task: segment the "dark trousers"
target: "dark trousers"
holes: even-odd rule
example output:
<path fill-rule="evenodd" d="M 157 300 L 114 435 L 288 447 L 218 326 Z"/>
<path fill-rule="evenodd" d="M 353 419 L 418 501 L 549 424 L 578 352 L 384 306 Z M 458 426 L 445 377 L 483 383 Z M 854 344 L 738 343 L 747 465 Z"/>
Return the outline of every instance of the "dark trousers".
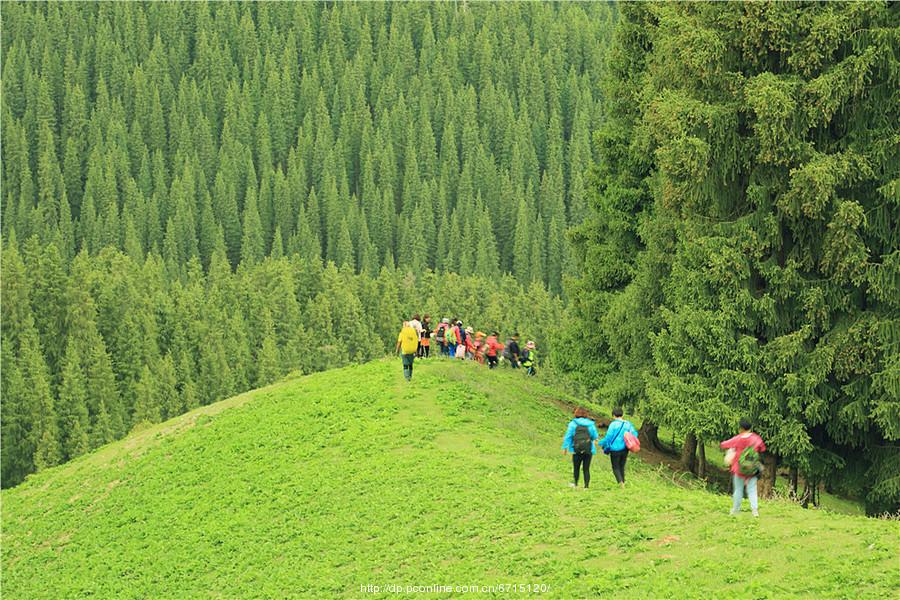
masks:
<path fill-rule="evenodd" d="M 495 354 L 495 356 L 487 356 L 488 366 L 492 369 L 496 367 L 498 363 L 498 358 Z"/>
<path fill-rule="evenodd" d="M 625 479 L 625 466 L 629 451 L 626 449 L 619 451 L 610 451 L 610 459 L 613 473 L 618 483 L 624 483 Z"/>
<path fill-rule="evenodd" d="M 577 486 L 579 479 L 579 474 L 580 470 L 583 470 L 584 482 L 584 487 L 588 489 L 590 481 L 590 466 L 592 455 L 589 451 L 588 453 L 573 453 L 573 470 L 574 482 Z"/>
<path fill-rule="evenodd" d="M 420 343 L 419 352 L 419 356 L 422 358 L 428 358 L 430 355 L 430 345 L 421 345 Z"/>
<path fill-rule="evenodd" d="M 510 366 L 514 369 L 515 369 L 519 368 L 519 365 L 518 360 L 516 356 L 511 356 L 510 359 Z"/>
<path fill-rule="evenodd" d="M 409 354 L 402 354 L 402 360 L 404 376 L 407 380 L 411 380 L 413 369 L 413 365 L 415 357 L 414 353 Z"/>

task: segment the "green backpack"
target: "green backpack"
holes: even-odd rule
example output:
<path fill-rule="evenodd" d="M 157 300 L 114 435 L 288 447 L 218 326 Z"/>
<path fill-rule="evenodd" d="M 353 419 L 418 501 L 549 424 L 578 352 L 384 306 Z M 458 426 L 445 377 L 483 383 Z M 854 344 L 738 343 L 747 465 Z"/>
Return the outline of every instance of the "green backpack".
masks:
<path fill-rule="evenodd" d="M 592 452 L 592 441 L 588 427 L 581 425 L 577 425 L 573 438 L 573 445 L 574 453 L 587 454 Z"/>
<path fill-rule="evenodd" d="M 452 328 L 448 328 L 446 332 L 446 337 L 447 343 L 452 345 L 458 343 L 456 335 Z"/>
<path fill-rule="evenodd" d="M 760 473 L 762 466 L 759 454 L 753 447 L 746 447 L 741 453 L 738 460 L 738 472 L 742 475 L 750 477 L 756 476 Z"/>

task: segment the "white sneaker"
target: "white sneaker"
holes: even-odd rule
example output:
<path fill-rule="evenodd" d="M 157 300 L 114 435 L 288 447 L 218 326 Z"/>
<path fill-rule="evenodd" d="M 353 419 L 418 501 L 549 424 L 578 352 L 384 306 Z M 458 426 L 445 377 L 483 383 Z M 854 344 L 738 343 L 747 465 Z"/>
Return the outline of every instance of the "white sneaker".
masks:
<path fill-rule="evenodd" d="M 577 488 L 577 484 L 570 482 L 568 487 Z"/>

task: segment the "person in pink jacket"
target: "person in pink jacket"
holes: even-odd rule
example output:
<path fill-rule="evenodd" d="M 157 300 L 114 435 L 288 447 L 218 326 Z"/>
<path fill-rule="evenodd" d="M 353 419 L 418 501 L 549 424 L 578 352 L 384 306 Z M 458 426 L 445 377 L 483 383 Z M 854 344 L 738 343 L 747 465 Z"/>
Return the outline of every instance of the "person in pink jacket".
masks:
<path fill-rule="evenodd" d="M 740 510 L 745 486 L 753 516 L 758 517 L 758 504 L 757 487 L 758 473 L 751 475 L 741 474 L 739 466 L 739 461 L 741 454 L 746 448 L 751 447 L 758 453 L 764 452 L 766 448 L 765 444 L 759 435 L 751 431 L 751 424 L 748 419 L 742 418 L 739 423 L 740 433 L 726 441 L 721 442 L 720 447 L 724 449 L 734 450 L 730 465 L 733 484 L 733 506 L 729 514 L 736 515 Z"/>

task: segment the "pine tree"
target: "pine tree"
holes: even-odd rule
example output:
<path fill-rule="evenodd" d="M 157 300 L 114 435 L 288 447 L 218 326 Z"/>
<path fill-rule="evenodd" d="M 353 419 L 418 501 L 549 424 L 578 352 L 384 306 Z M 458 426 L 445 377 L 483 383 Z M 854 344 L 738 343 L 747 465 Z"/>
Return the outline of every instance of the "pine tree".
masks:
<path fill-rule="evenodd" d="M 255 186 L 251 185 L 247 189 L 245 200 L 243 222 L 243 235 L 241 243 L 241 262 L 247 265 L 251 265 L 261 260 L 265 256 L 263 234 L 259 213 L 256 201 L 256 193 Z"/>
<path fill-rule="evenodd" d="M 531 240 L 530 257 L 530 270 L 532 282 L 541 282 L 545 281 L 545 255 L 544 236 L 540 234 L 543 230 L 540 214 L 533 223 L 538 234 L 532 236 Z"/>
<path fill-rule="evenodd" d="M 160 420 L 160 410 L 159 399 L 156 393 L 153 375 L 148 365 L 144 365 L 140 378 L 136 386 L 136 394 L 133 414 L 131 419 L 132 423 L 136 425 L 142 423 L 158 423 Z"/>
<path fill-rule="evenodd" d="M 90 425 L 87 404 L 87 390 L 82 369 L 80 358 L 77 354 L 77 348 L 74 343 L 67 344 L 62 371 L 62 377 L 57 404 L 60 424 L 62 457 L 69 460 L 87 452 L 90 446 L 88 436 Z"/>
<path fill-rule="evenodd" d="M 50 388 L 46 364 L 41 353 L 37 337 L 33 330 L 22 338 L 20 347 L 19 368 L 25 388 L 25 406 L 31 413 L 31 443 L 34 448 L 34 466 L 37 471 L 58 464 L 61 459 L 57 416 Z"/>
<path fill-rule="evenodd" d="M 51 243 L 43 247 L 33 277 L 34 282 L 29 294 L 32 306 L 35 325 L 40 336 L 41 345 L 48 364 L 52 387 L 59 383 L 58 379 L 54 379 L 61 371 L 62 360 L 65 349 L 64 344 L 65 310 L 65 295 L 66 279 L 63 260 L 55 244 Z M 5 301 L 10 301 L 4 296 Z"/>
<path fill-rule="evenodd" d="M 475 274 L 490 279 L 496 279 L 499 274 L 497 245 L 494 236 L 489 213 L 487 209 L 483 209 L 478 220 L 477 235 L 473 241 L 476 245 L 475 268 Z"/>
<path fill-rule="evenodd" d="M 336 246 L 335 255 L 335 262 L 340 267 L 348 267 L 352 270 L 356 269 L 355 260 L 355 255 L 354 248 L 346 218 L 343 218 L 341 223 Z"/>
<path fill-rule="evenodd" d="M 258 366 L 257 386 L 261 386 L 266 385 L 275 381 L 281 376 L 281 363 L 275 338 L 274 325 L 271 315 L 266 311 L 263 315 L 262 342 L 258 350 L 257 355 L 256 362 Z"/>
<path fill-rule="evenodd" d="M 519 202 L 516 220 L 513 250 L 513 272 L 519 282 L 523 284 L 532 281 L 532 267 L 538 268 L 539 264 L 533 265 L 531 253 L 532 248 L 531 231 L 531 216 L 528 211 L 525 199 L 521 198 Z"/>
<path fill-rule="evenodd" d="M 2 473 L 4 486 L 12 486 L 22 481 L 34 468 L 33 458 L 34 448 L 30 434 L 32 417 L 27 397 L 26 384 L 18 367 L 8 340 L 4 339 L 2 348 L 3 364 L 2 392 L 4 400 L 0 408 L 2 412 L 2 427 L 3 444 L 0 448 L 0 455 L 2 455 Z"/>
<path fill-rule="evenodd" d="M 158 361 L 154 376 L 154 393 L 160 410 L 162 421 L 179 415 L 186 410 L 177 390 L 177 376 L 174 362 L 171 355 L 167 353 L 163 358 Z"/>

